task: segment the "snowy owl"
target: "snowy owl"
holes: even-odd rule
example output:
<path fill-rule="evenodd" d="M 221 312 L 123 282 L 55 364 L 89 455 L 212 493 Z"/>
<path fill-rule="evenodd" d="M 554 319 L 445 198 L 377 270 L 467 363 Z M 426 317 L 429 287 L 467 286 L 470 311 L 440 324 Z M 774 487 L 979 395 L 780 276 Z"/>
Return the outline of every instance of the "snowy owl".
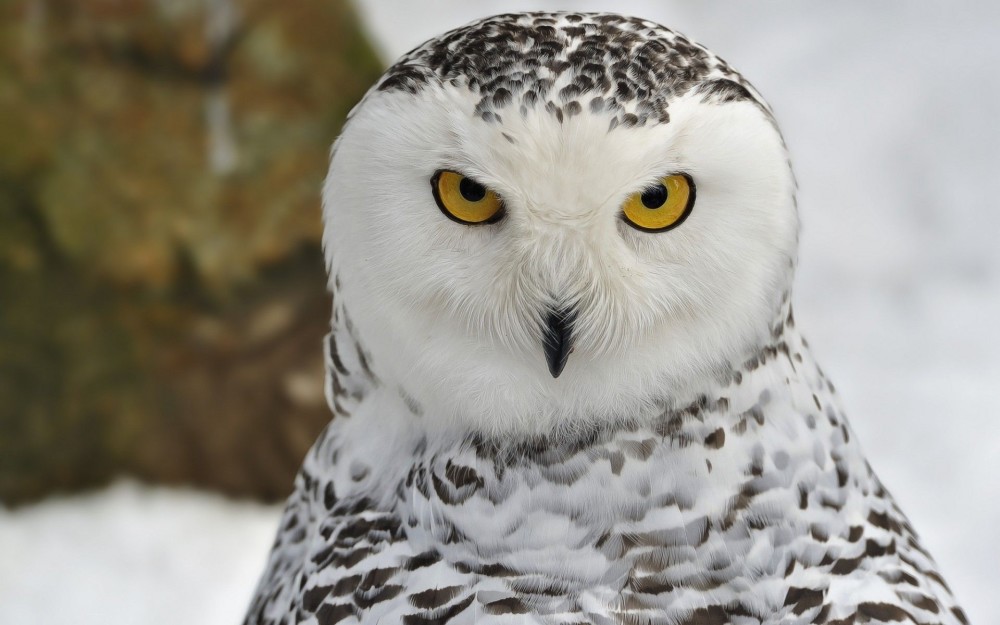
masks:
<path fill-rule="evenodd" d="M 784 144 L 769 106 L 743 77 L 707 49 L 653 22 L 611 14 L 533 13 L 489 17 L 425 43 L 392 66 L 353 111 L 334 149 L 323 193 L 326 255 L 335 304 L 327 343 L 327 396 L 335 416 L 304 461 L 246 624 L 640 624 L 695 625 L 917 623 L 967 623 L 930 556 L 864 458 L 830 383 L 812 358 L 793 318 L 789 301 L 799 239 L 795 184 Z"/>

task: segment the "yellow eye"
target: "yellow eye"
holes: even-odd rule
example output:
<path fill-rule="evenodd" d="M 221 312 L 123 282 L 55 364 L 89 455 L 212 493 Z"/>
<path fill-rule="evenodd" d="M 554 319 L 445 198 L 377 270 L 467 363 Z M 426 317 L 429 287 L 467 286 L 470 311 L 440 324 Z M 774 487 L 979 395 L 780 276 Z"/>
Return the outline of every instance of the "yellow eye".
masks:
<path fill-rule="evenodd" d="M 442 212 L 452 220 L 468 225 L 491 223 L 498 221 L 503 215 L 503 203 L 497 194 L 472 179 L 452 171 L 443 170 L 436 173 L 431 180 L 434 198 Z"/>
<path fill-rule="evenodd" d="M 685 174 L 674 174 L 662 178 L 659 183 L 629 197 L 622 207 L 624 219 L 633 227 L 646 232 L 663 232 L 679 225 L 690 213 L 695 200 L 695 187 L 692 179 Z"/>

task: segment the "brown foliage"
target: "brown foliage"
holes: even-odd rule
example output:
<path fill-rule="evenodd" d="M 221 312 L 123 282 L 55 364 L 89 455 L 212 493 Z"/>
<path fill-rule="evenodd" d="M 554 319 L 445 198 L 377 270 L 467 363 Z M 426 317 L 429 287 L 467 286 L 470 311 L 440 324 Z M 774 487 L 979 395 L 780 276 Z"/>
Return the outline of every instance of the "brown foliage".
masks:
<path fill-rule="evenodd" d="M 15 0 L 0 5 L 0 502 L 96 483 L 123 469 L 153 479 L 218 487 L 229 492 L 273 497 L 284 493 L 303 452 L 328 416 L 321 397 L 320 339 L 328 316 L 319 243 L 319 190 L 330 144 L 346 114 L 381 70 L 345 1 L 290 3 L 260 0 Z"/>

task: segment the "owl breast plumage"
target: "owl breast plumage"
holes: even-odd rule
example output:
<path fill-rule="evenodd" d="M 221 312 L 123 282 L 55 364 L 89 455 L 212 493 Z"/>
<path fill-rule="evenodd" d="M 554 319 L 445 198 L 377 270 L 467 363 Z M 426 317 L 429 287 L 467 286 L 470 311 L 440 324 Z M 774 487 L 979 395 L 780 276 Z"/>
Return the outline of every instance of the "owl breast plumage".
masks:
<path fill-rule="evenodd" d="M 327 397 L 335 416 L 304 461 L 245 624 L 633 624 L 698 625 L 906 623 L 955 624 L 968 622 L 909 523 L 868 465 L 830 384 L 797 329 L 789 298 L 798 242 L 793 178 L 772 111 L 749 83 L 710 51 L 655 23 L 611 14 L 533 13 L 491 17 L 433 39 L 396 62 L 355 109 L 336 145 L 324 191 L 325 243 L 334 301 L 332 329 L 326 341 Z"/>

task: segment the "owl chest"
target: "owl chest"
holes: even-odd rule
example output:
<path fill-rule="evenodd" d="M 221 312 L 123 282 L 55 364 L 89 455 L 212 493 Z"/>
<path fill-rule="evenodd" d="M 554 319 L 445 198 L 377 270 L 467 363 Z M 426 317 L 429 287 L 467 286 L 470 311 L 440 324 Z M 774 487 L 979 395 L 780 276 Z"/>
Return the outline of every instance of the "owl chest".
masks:
<path fill-rule="evenodd" d="M 766 450 L 733 441 L 729 455 L 712 455 L 710 449 L 640 434 L 605 446 L 563 453 L 547 453 L 529 463 L 503 464 L 471 454 L 415 465 L 398 491 L 397 511 L 415 551 L 435 551 L 457 567 L 475 573 L 495 573 L 522 578 L 532 589 L 540 579 L 562 592 L 599 588 L 660 590 L 704 586 L 707 578 L 718 586 L 737 579 L 747 584 L 782 576 L 790 561 L 807 547 L 801 538 L 809 535 L 812 518 L 799 505 L 800 495 L 794 472 L 778 474 Z M 785 452 L 778 463 L 806 462 L 805 453 L 793 457 Z"/>
<path fill-rule="evenodd" d="M 557 623 L 566 615 L 630 614 L 681 617 L 712 607 L 783 618 L 790 614 L 815 617 L 822 598 L 842 593 L 885 600 L 885 584 L 865 558 L 878 555 L 894 566 L 896 549 L 905 546 L 906 536 L 894 537 L 880 526 L 901 527 L 859 453 L 833 421 L 798 419 L 797 425 L 769 430 L 768 421 L 727 425 L 705 419 L 680 432 L 634 431 L 591 445 L 547 445 L 512 458 L 468 446 L 419 455 L 388 489 L 394 499 L 379 505 L 393 525 L 390 538 L 367 574 L 351 571 L 361 585 L 391 572 L 385 587 L 399 593 L 377 610 L 379 617 L 424 605 L 426 592 L 448 602 L 472 614 L 534 614 Z M 357 521 L 369 529 L 375 521 L 368 510 Z M 364 533 L 350 527 L 339 532 L 348 538 Z M 318 575 L 337 573 L 322 567 Z"/>

